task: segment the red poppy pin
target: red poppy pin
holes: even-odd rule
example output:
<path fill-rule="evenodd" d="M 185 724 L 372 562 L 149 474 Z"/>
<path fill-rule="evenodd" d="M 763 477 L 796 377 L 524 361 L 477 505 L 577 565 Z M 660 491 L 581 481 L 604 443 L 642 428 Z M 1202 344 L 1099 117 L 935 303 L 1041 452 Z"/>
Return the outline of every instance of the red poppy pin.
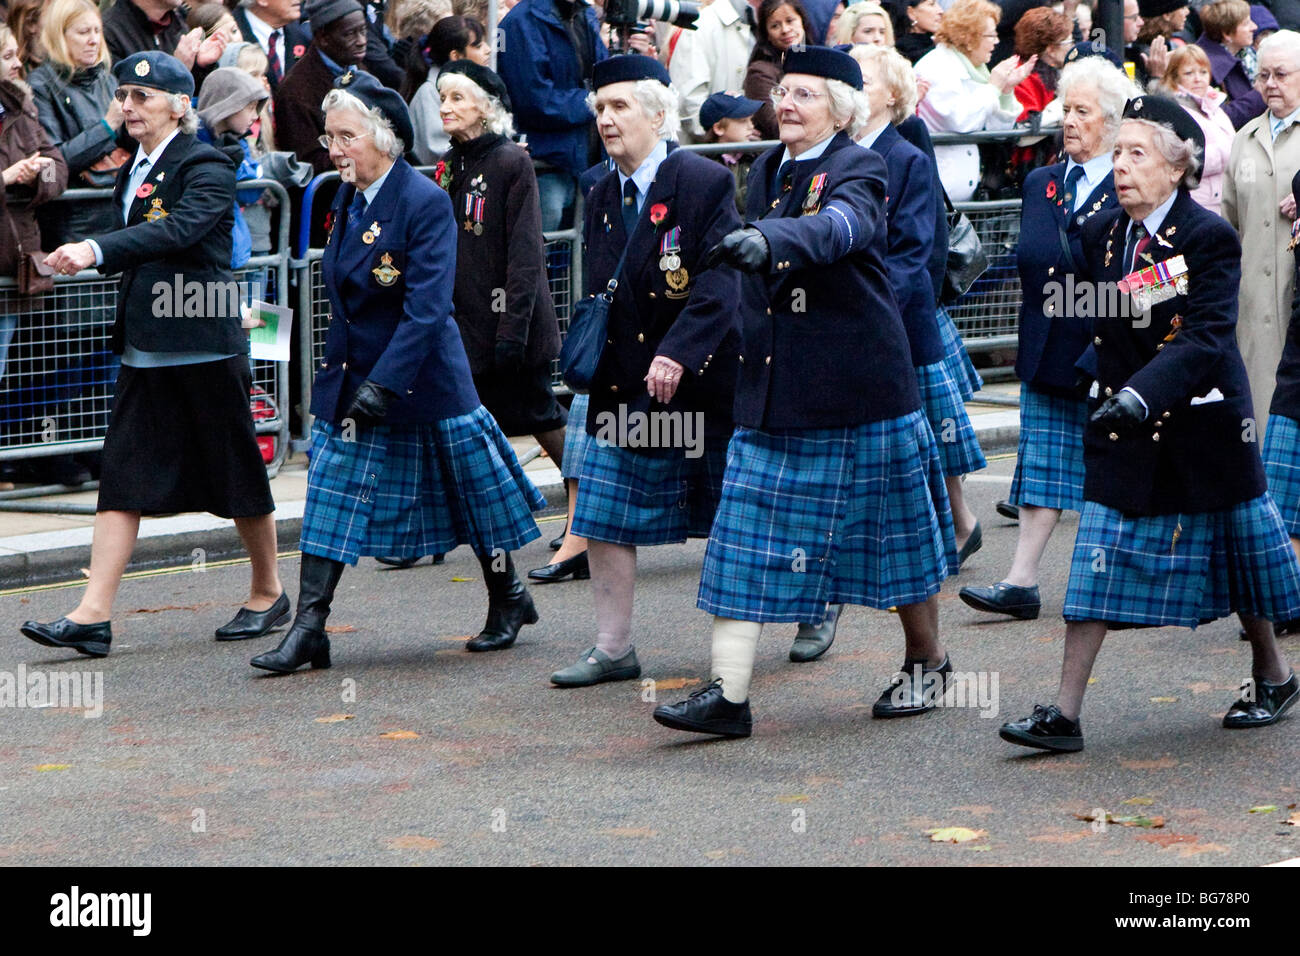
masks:
<path fill-rule="evenodd" d="M 326 215 L 323 225 L 324 230 L 328 233 L 332 233 L 335 215 L 333 208 Z"/>
<path fill-rule="evenodd" d="M 154 192 L 154 184 L 145 182 L 137 189 L 135 194 L 137 198 L 142 199 L 146 198 Z"/>
<path fill-rule="evenodd" d="M 1057 194 L 1057 185 L 1055 180 L 1049 180 L 1046 189 L 1046 197 L 1050 200 L 1055 198 Z"/>
<path fill-rule="evenodd" d="M 293 55 L 300 58 L 305 55 L 306 49 L 305 45 L 301 44 L 298 44 L 293 47 Z"/>
<path fill-rule="evenodd" d="M 441 160 L 435 165 L 434 178 L 436 183 L 443 188 L 447 189 L 451 181 L 451 177 L 446 162 Z"/>
<path fill-rule="evenodd" d="M 649 218 L 653 225 L 657 225 L 663 221 L 666 216 L 668 211 L 666 205 L 661 203 L 657 203 L 651 207 Z"/>

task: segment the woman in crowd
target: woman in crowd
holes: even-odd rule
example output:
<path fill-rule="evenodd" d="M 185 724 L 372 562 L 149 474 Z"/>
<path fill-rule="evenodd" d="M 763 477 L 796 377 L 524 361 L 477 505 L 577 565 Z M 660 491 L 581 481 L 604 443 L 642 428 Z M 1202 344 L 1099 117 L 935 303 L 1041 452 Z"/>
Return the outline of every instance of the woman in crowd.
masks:
<path fill-rule="evenodd" d="M 410 100 L 411 117 L 415 133 L 415 155 L 422 164 L 435 164 L 451 145 L 448 135 L 443 128 L 440 114 L 441 100 L 436 80 L 441 70 L 448 64 L 462 61 L 471 62 L 487 68 L 491 61 L 491 51 L 487 43 L 485 30 L 478 22 L 461 17 L 452 16 L 440 20 L 428 34 L 427 42 L 421 48 L 429 58 L 426 81 L 416 90 Z"/>
<path fill-rule="evenodd" d="M 1071 24 L 1064 14 L 1056 12 L 1049 7 L 1037 7 L 1025 13 L 1015 26 L 1015 52 L 1022 62 L 1037 57 L 1035 68 L 1015 89 L 1015 96 L 1023 108 L 1017 120 L 1023 122 L 1033 113 L 1042 113 L 1056 97 L 1057 83 L 1060 71 L 1073 44 Z"/>
<path fill-rule="evenodd" d="M 1195 43 L 1208 57 L 1212 83 L 1226 94 L 1227 100 L 1222 107 L 1235 129 L 1240 129 L 1245 123 L 1264 112 L 1265 104 L 1260 91 L 1256 89 L 1238 56 L 1241 51 L 1253 44 L 1255 24 L 1251 18 L 1250 7 L 1246 0 L 1218 0 L 1200 8 L 1199 13 L 1203 32 Z"/>
<path fill-rule="evenodd" d="M 1014 56 L 990 69 L 986 66 L 997 42 L 996 26 L 1000 15 L 999 8 L 986 0 L 957 0 L 945 14 L 936 36 L 936 48 L 916 63 L 916 76 L 931 85 L 917 112 L 932 132 L 971 132 L 987 129 L 1011 129 L 1021 110 L 1013 91 L 1036 66 L 1036 57 L 1018 65 Z M 936 156 L 941 182 L 953 203 L 972 199 L 981 179 L 979 151 L 975 145 L 936 146 Z"/>
<path fill-rule="evenodd" d="M 1192 193 L 1192 199 L 1212 212 L 1220 213 L 1224 177 L 1235 133 L 1231 120 L 1222 107 L 1226 101 L 1225 95 L 1211 86 L 1210 63 L 1203 49 L 1197 45 L 1189 45 L 1175 51 L 1169 58 L 1168 66 L 1161 80 L 1161 89 L 1175 98 L 1199 124 L 1205 140 L 1205 149 L 1200 181 Z"/>
<path fill-rule="evenodd" d="M 595 66 L 592 105 L 601 139 L 615 166 L 592 188 L 585 207 L 586 293 L 595 294 L 619 277 L 609 313 L 608 338 L 590 388 L 586 427 L 589 438 L 581 467 L 572 531 L 587 539 L 596 619 L 596 641 L 575 663 L 550 675 L 553 683 L 567 688 L 635 678 L 642 673 L 631 633 L 637 549 L 708 536 L 716 508 L 731 428 L 739 338 L 734 322 L 739 279 L 733 270 L 712 268 L 703 260 L 708 250 L 741 223 L 733 203 L 734 180 L 726 170 L 701 156 L 670 148 L 678 133 L 680 104 L 666 69 L 650 57 L 633 54 L 608 58 Z"/>
<path fill-rule="evenodd" d="M 860 0 L 850 6 L 838 20 L 833 43 L 838 44 L 866 44 L 894 46 L 895 38 L 890 16 L 882 6 L 873 0 Z"/>
<path fill-rule="evenodd" d="M 1099 56 L 1085 56 L 1065 67 L 1058 87 L 1063 106 L 1065 161 L 1030 173 L 1025 182 L 1017 260 L 1023 295 L 1018 324 L 1017 375 L 1021 382 L 1019 447 L 1009 500 L 1019 511 L 1018 539 L 1011 569 L 1002 582 L 988 587 L 962 587 L 958 597 L 974 609 L 1025 619 L 1037 618 L 1042 605 L 1038 584 L 1041 557 L 1063 510 L 1082 511 L 1084 483 L 1083 439 L 1088 407 L 1077 385 L 1076 363 L 1092 340 L 1091 315 L 1078 313 L 1065 297 L 1071 289 L 1083 287 L 1082 227 L 1088 220 L 1118 204 L 1110 156 L 1126 102 L 1136 92 L 1123 73 Z"/>
<path fill-rule="evenodd" d="M 884 6 L 890 13 L 896 49 L 914 65 L 935 47 L 934 35 L 938 30 L 944 15 L 944 10 L 936 0 L 923 0 L 913 3 L 908 0 L 885 0 Z"/>
<path fill-rule="evenodd" d="M 187 26 L 191 28 L 201 28 L 205 39 L 221 33 L 227 45 L 238 40 L 240 36 L 239 27 L 226 4 L 215 2 L 199 3 L 192 7 L 186 20 Z"/>
<path fill-rule="evenodd" d="M 800 0 L 762 0 L 757 12 L 753 29 L 755 40 L 743 86 L 744 96 L 764 103 L 755 116 L 754 123 L 764 140 L 776 139 L 777 125 L 774 109 L 769 102 L 770 93 L 782 73 L 782 59 L 785 53 L 793 47 L 807 44 L 813 33 L 810 19 Z"/>
<path fill-rule="evenodd" d="M 509 553 L 540 534 L 530 513 L 545 501 L 526 478 L 507 439 L 478 399 L 453 309 L 457 222 L 449 196 L 400 158 L 413 139 L 408 110 L 400 95 L 362 71 L 344 71 L 324 101 L 326 146 L 343 182 L 328 218 L 329 239 L 321 268 L 333 316 L 312 391 L 313 440 L 301 542 L 302 555 L 297 616 L 277 650 L 252 659 L 254 667 L 287 674 L 306 664 L 328 668 L 331 648 L 324 626 L 343 569 L 363 555 L 438 554 L 469 543 L 481 566 L 489 598 L 487 623 L 466 649 L 483 652 L 511 647 L 521 627 L 539 620 L 531 598 L 517 576 Z"/>
<path fill-rule="evenodd" d="M 1243 440 L 1243 421 L 1252 417 L 1249 383 L 1234 337 L 1241 249 L 1229 223 L 1191 200 L 1203 144 L 1200 128 L 1188 113 L 1169 98 L 1149 94 L 1129 101 L 1113 152 L 1114 176 L 1121 208 L 1096 215 L 1083 226 L 1084 269 L 1092 282 L 1116 283 L 1138 272 L 1121 307 L 1104 306 L 1094 325 L 1087 366 L 1095 376 L 1089 393 L 1093 412 L 1085 429 L 1085 501 L 1073 550 L 1064 614 L 1067 624 L 1058 700 L 1000 728 L 1003 739 L 1024 746 L 1058 752 L 1080 751 L 1085 746 L 1079 717 L 1092 666 L 1109 629 L 1200 625 L 1236 612 L 1246 629 L 1253 653 L 1249 689 L 1221 719 L 1227 729 L 1272 725 L 1300 696 L 1300 684 L 1281 652 L 1269 622 L 1300 618 L 1300 567 L 1265 481 L 1257 440 Z"/>
<path fill-rule="evenodd" d="M 751 735 L 749 687 L 758 640 L 765 622 L 821 622 L 829 602 L 897 609 L 906 640 L 905 666 L 872 709 L 881 718 L 920 714 L 935 706 L 923 687 L 944 687 L 952 668 L 939 638 L 937 593 L 948 571 L 943 522 L 933 505 L 944 494 L 935 440 L 925 419 L 910 352 L 885 262 L 887 163 L 850 139 L 863 112 L 861 71 L 851 55 L 815 48 L 788 53 L 777 101 L 783 146 L 764 154 L 752 169 L 746 226 L 727 236 L 710 257 L 741 270 L 742 359 L 723 494 L 705 556 L 698 605 L 713 616 L 711 682 L 682 702 L 655 708 L 654 720 L 675 729 L 737 738 Z"/>
<path fill-rule="evenodd" d="M 8 3 L 6 21 L 18 44 L 18 54 L 25 73 L 29 73 L 35 69 L 44 61 L 46 53 L 41 39 L 41 28 L 43 9 L 51 5 L 45 0 L 12 0 Z"/>

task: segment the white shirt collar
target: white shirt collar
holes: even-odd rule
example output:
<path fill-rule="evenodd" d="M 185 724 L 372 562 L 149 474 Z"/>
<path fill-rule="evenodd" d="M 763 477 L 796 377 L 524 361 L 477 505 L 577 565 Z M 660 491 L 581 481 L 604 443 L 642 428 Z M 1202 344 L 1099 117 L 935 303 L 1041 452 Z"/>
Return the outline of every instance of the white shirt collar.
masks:
<path fill-rule="evenodd" d="M 275 29 L 252 13 L 249 8 L 245 6 L 244 11 L 251 30 L 256 40 L 264 52 L 268 52 L 269 38 L 274 29 Z M 283 61 L 283 44 L 279 44 L 279 51 Z M 280 28 L 281 38 L 283 38 L 283 28 Z"/>
<path fill-rule="evenodd" d="M 368 205 L 373 202 L 389 176 L 396 163 L 394 162 L 386 171 L 368 187 L 363 190 L 363 195 Z"/>
<path fill-rule="evenodd" d="M 838 131 L 832 131 L 831 135 L 813 147 L 800 154 L 796 161 L 801 162 L 818 158 L 823 154 Z M 793 159 L 787 146 L 783 151 L 780 164 L 778 164 L 778 171 L 782 164 Z"/>
<path fill-rule="evenodd" d="M 872 147 L 886 126 L 890 125 L 889 120 L 887 120 L 874 130 L 865 134 L 858 139 L 858 144 L 866 148 Z"/>
<path fill-rule="evenodd" d="M 160 159 L 162 154 L 170 143 L 179 133 L 179 128 L 177 128 L 161 142 L 155 148 L 152 152 L 145 154 L 143 150 L 143 146 L 138 145 L 136 155 L 132 165 L 132 172 L 142 159 L 147 158 L 149 162 L 149 166 L 150 170 L 156 167 Z"/>
<path fill-rule="evenodd" d="M 1077 189 L 1074 199 L 1074 211 L 1078 210 L 1099 184 L 1103 181 L 1113 168 L 1113 158 L 1110 152 L 1104 151 L 1081 165 L 1070 158 L 1067 163 L 1066 178 L 1075 166 L 1082 166 L 1083 172 L 1083 181 L 1087 184 L 1087 188 Z"/>
<path fill-rule="evenodd" d="M 745 12 L 750 6 L 745 0 L 730 0 L 730 2 L 719 6 L 717 12 L 723 25 L 728 25 L 737 21 L 745 23 Z"/>
<path fill-rule="evenodd" d="M 1287 116 L 1279 119 L 1269 112 L 1269 124 L 1270 132 L 1276 129 L 1278 134 L 1293 124 L 1300 120 L 1300 107 Z"/>
<path fill-rule="evenodd" d="M 1151 212 L 1145 219 L 1141 220 L 1142 224 L 1146 230 L 1148 236 L 1156 236 L 1178 196 L 1179 190 L 1175 189 L 1165 201 Z M 1130 221 L 1126 236 L 1127 242 L 1127 233 L 1131 233 L 1134 223 Z"/>
<path fill-rule="evenodd" d="M 645 201 L 650 187 L 654 180 L 659 166 L 667 156 L 667 140 L 660 140 L 651 151 L 647 157 L 631 176 L 624 175 L 622 171 L 618 170 L 620 191 L 624 190 L 626 182 L 631 179 L 638 189 L 637 206 L 639 212 Z"/>

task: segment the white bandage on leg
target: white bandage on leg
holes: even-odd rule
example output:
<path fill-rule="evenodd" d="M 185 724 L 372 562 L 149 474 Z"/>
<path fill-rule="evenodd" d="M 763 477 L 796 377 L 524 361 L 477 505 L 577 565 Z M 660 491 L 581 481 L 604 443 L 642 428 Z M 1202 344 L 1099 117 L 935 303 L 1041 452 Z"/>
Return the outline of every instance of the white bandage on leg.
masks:
<path fill-rule="evenodd" d="M 724 698 L 733 703 L 741 703 L 748 699 L 749 690 L 757 644 L 763 624 L 715 616 L 712 634 L 712 677 L 721 678 Z"/>

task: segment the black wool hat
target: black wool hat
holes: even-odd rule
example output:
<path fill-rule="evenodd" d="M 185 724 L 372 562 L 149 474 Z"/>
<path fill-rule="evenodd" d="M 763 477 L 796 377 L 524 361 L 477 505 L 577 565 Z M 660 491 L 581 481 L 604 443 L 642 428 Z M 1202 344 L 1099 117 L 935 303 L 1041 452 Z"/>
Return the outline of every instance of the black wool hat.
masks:
<path fill-rule="evenodd" d="M 362 5 L 354 0 L 315 0 L 309 3 L 304 11 L 313 31 L 321 30 L 351 13 L 364 13 Z"/>
<path fill-rule="evenodd" d="M 1142 18 L 1149 19 L 1181 9 L 1189 6 L 1188 0 L 1139 0 L 1139 13 Z"/>
<path fill-rule="evenodd" d="M 670 74 L 656 59 L 640 54 L 623 54 L 610 57 L 596 64 L 593 70 L 592 86 L 594 90 L 598 90 L 604 86 L 620 82 L 648 79 L 656 80 L 665 86 L 671 86 Z"/>
<path fill-rule="evenodd" d="M 1188 111 L 1171 98 L 1159 95 L 1144 95 L 1130 100 L 1126 105 L 1123 114 L 1123 119 L 1139 119 L 1169 126 L 1180 139 L 1190 139 L 1195 143 L 1203 158 L 1205 147 L 1204 134 L 1200 126 Z"/>
<path fill-rule="evenodd" d="M 347 69 L 335 79 L 334 88 L 344 90 L 358 99 L 369 108 L 378 109 L 389 122 L 408 152 L 412 147 L 414 136 L 412 123 L 407 105 L 399 93 L 385 86 L 371 74 L 357 69 Z"/>
<path fill-rule="evenodd" d="M 811 75 L 844 82 L 855 90 L 861 90 L 863 83 L 861 70 L 857 62 L 848 54 L 834 49 L 823 47 L 807 47 L 803 48 L 792 48 L 784 54 L 783 73 L 793 73 Z"/>
<path fill-rule="evenodd" d="M 194 81 L 191 72 L 176 58 L 160 51 L 146 51 L 133 54 L 117 62 L 113 67 L 113 75 L 119 85 L 128 84 L 153 88 L 167 92 L 192 96 L 194 92 Z"/>
<path fill-rule="evenodd" d="M 499 100 L 508 113 L 512 109 L 507 87 L 499 75 L 491 69 L 480 65 L 471 60 L 462 58 L 446 63 L 441 69 L 439 75 L 456 74 L 463 75 L 489 95 Z"/>
<path fill-rule="evenodd" d="M 1119 56 L 1103 43 L 1095 40 L 1077 42 L 1066 54 L 1065 63 L 1069 64 L 1091 56 L 1097 56 L 1105 59 L 1118 69 L 1123 69 L 1123 63 Z"/>

